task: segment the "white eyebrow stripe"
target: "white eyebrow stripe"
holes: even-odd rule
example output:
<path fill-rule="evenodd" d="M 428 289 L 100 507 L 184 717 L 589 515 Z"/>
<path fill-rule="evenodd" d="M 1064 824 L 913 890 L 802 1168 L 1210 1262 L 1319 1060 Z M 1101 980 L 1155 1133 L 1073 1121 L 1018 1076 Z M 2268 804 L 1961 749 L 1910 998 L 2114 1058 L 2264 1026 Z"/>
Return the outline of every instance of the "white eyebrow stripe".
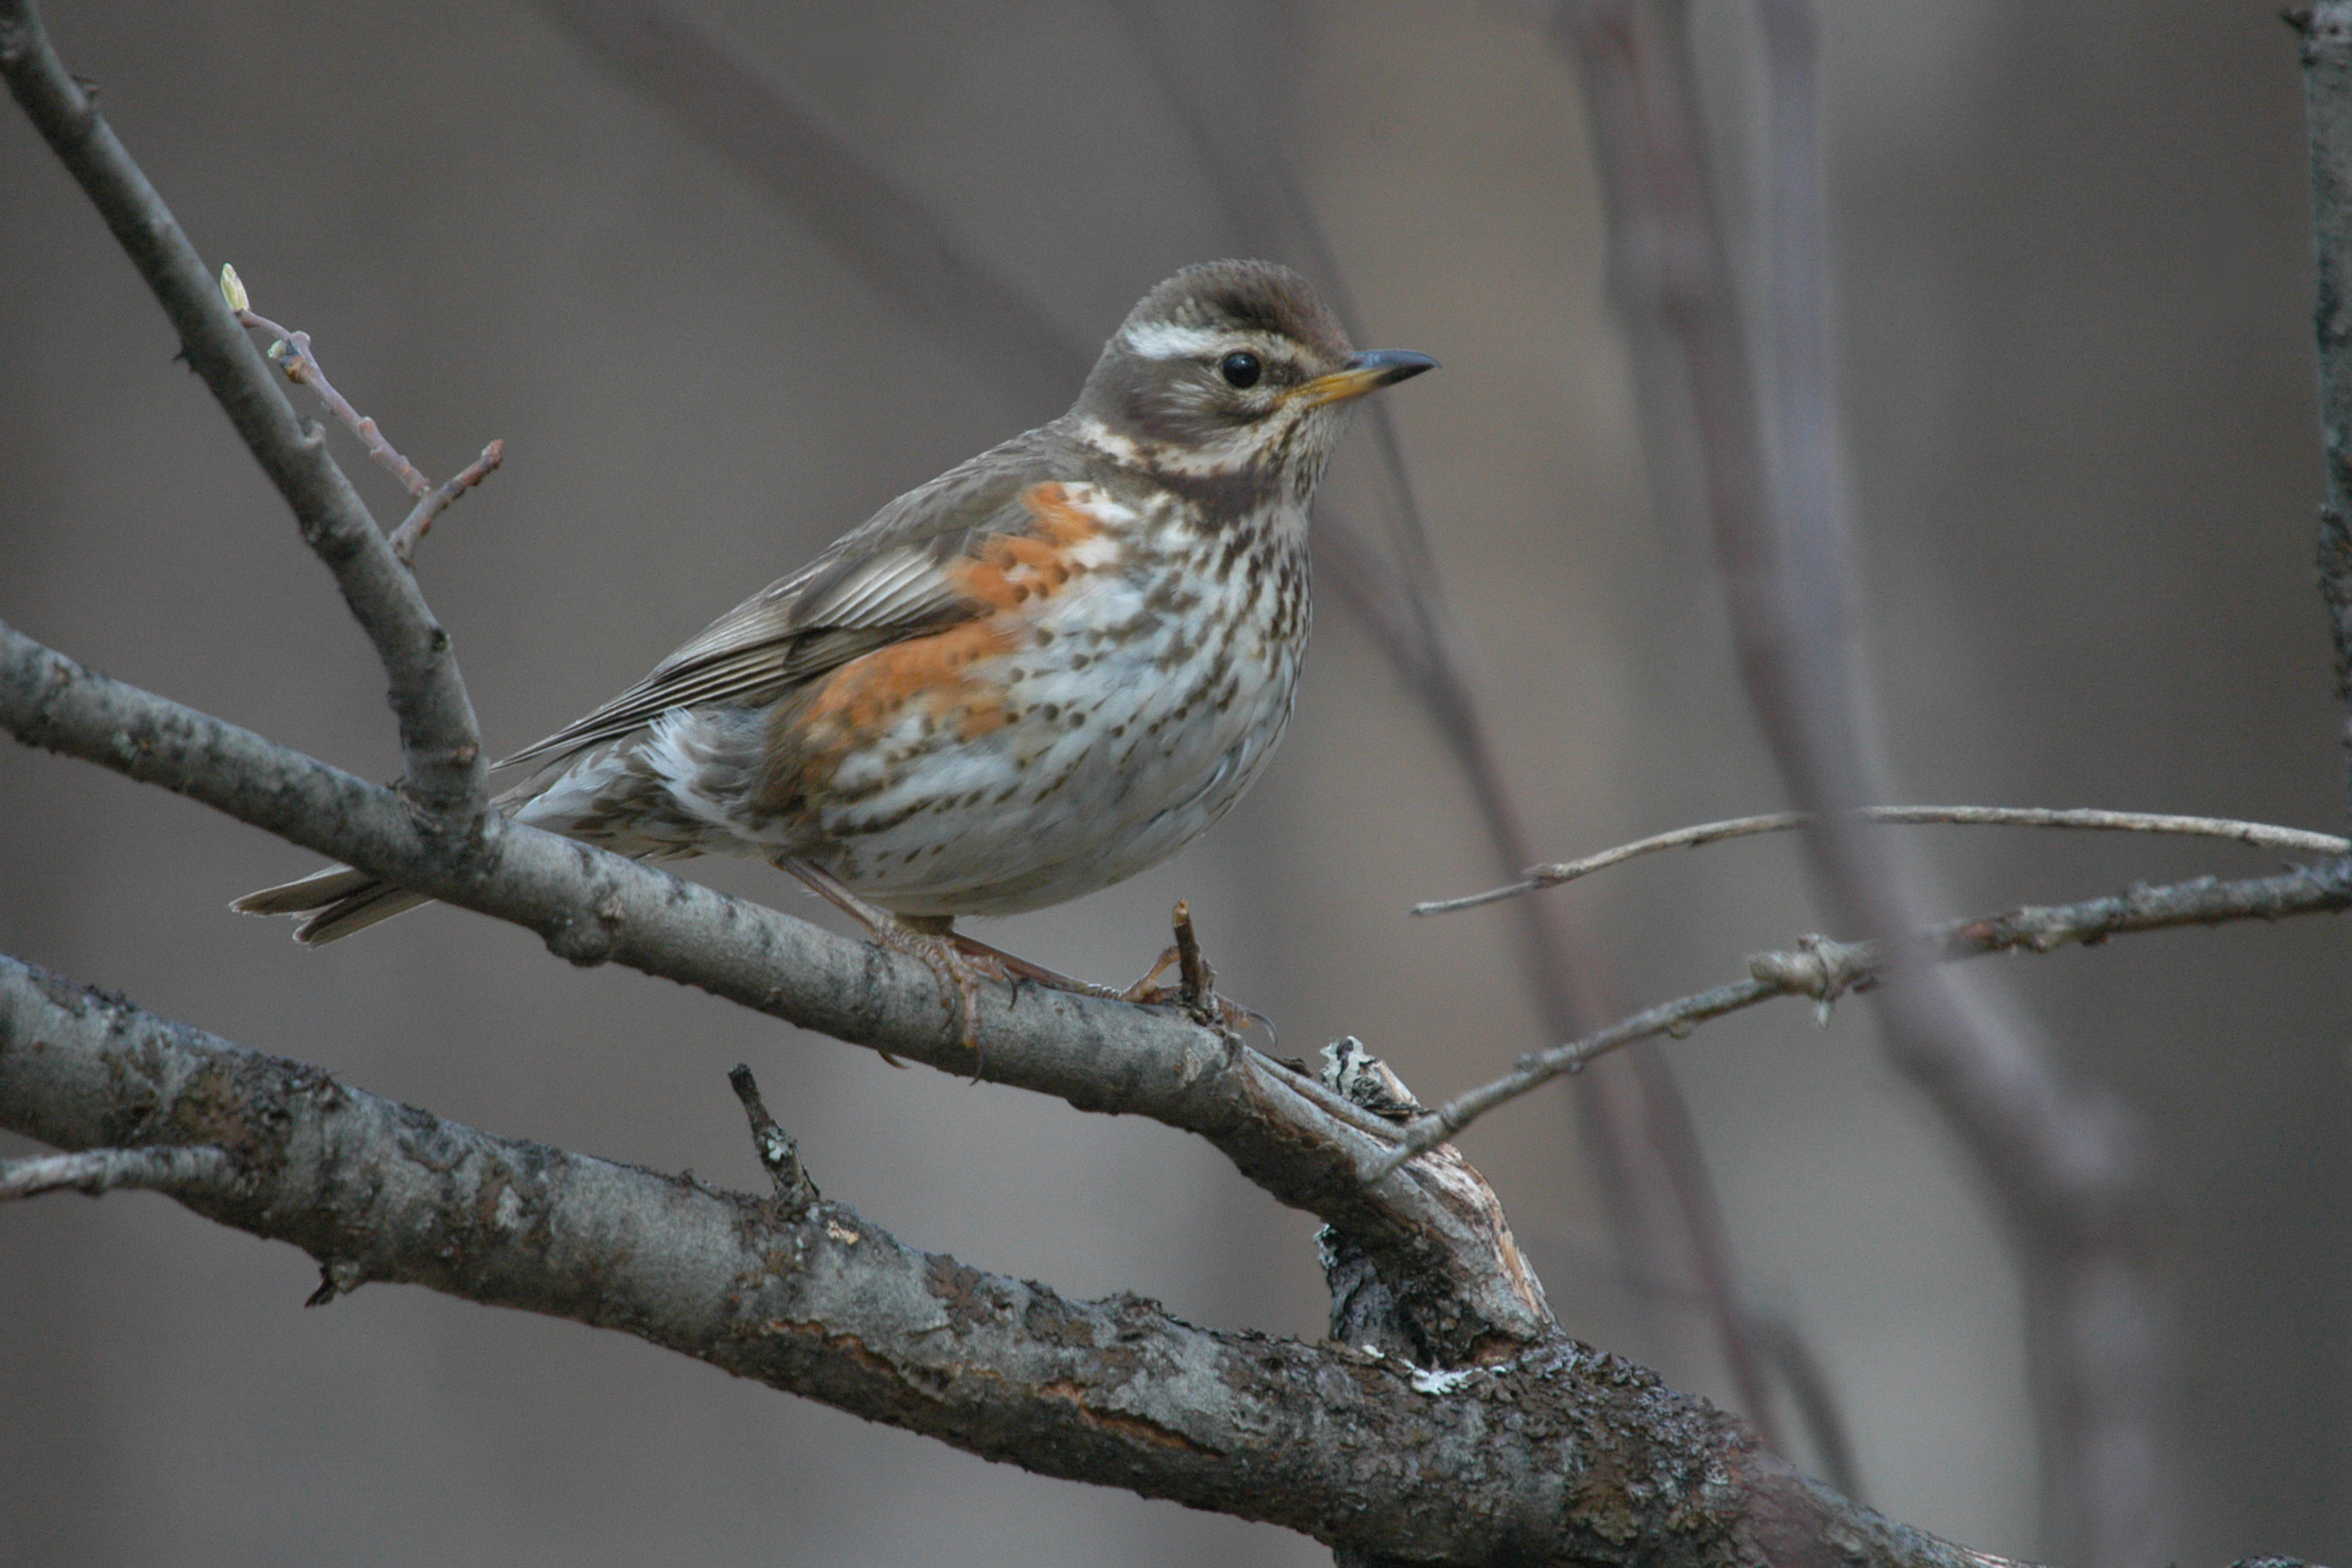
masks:
<path fill-rule="evenodd" d="M 1157 360 L 1202 357 L 1230 341 L 1233 335 L 1227 331 L 1161 322 L 1139 324 L 1125 330 L 1121 338 L 1130 352 L 1142 358 Z"/>

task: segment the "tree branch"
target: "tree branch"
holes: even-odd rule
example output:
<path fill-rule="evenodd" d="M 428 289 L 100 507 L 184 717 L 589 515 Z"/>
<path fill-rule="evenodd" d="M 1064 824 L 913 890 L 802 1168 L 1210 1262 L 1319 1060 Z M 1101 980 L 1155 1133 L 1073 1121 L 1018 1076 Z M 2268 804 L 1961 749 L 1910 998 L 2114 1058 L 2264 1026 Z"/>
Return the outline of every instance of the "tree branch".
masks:
<path fill-rule="evenodd" d="M 403 788 L 458 837 L 475 831 L 485 805 L 487 774 L 474 713 L 446 632 L 435 621 L 410 574 L 396 561 L 380 528 L 327 449 L 322 431 L 296 416 L 273 374 L 169 210 L 53 51 L 31 0 L 0 0 L 0 69 L 17 102 L 81 186 L 161 304 L 191 363 L 294 513 L 305 541 L 333 573 L 349 607 L 376 651 L 387 675 L 406 769 Z"/>
<path fill-rule="evenodd" d="M 959 1073 L 973 1069 L 954 998 L 925 964 L 590 847 L 491 817 L 478 840 L 454 844 L 427 832 L 399 796 L 255 734 L 89 671 L 0 623 L 0 725 L 23 740 L 169 789 L 295 843 L 448 902 L 535 930 L 556 954 L 580 965 L 612 962 L 688 984 L 796 1025 Z M 1307 1078 L 1168 1011 L 1054 991 L 981 987 L 971 1027 L 988 1079 L 1056 1096 L 1083 1110 L 1143 1114 L 1208 1139 L 1272 1195 L 1358 1233 L 1427 1285 L 1431 1339 L 1466 1359 L 1489 1340 L 1529 1340 L 1550 1324 L 1539 1285 L 1516 1252 L 1490 1189 L 1464 1165 L 1426 1161 L 1375 1190 L 1360 1186 L 1356 1173 L 1388 1143 L 1385 1125 Z"/>
<path fill-rule="evenodd" d="M 1981 1568 L 1988 1561 L 1839 1500 L 1760 1449 L 1734 1420 L 1557 1332 L 1489 1367 L 1437 1373 L 1373 1352 L 1199 1329 L 1133 1296 L 1087 1303 L 904 1246 L 842 1204 L 789 1205 L 477 1131 L 344 1085 L 319 1069 L 256 1053 L 0 958 L 0 1121 L 67 1148 L 133 1140 L 216 1147 L 236 1180 L 174 1195 L 215 1222 L 310 1251 L 328 1278 L 320 1300 L 370 1282 L 411 1282 L 467 1300 L 616 1329 L 733 1373 L 1046 1475 L 1098 1482 L 1301 1531 L 1333 1545 L 1420 1562 L 1643 1562 L 1663 1568 L 1721 1568 L 1769 1560 L 1779 1568 Z"/>
<path fill-rule="evenodd" d="M 2218 838 L 2250 846 L 2336 857 L 2352 851 L 2352 840 L 2305 830 L 2232 819 L 2082 808 L 2058 809 L 1977 806 L 1898 805 L 1860 807 L 1847 814 L 1859 824 L 1875 826 L 1956 825 L 2020 826 L 2180 835 Z M 1522 881 L 1469 895 L 1414 904 L 1410 913 L 1423 916 L 1469 909 L 1571 881 L 1648 854 L 1806 827 L 1813 819 L 1808 812 L 1785 812 L 1729 819 L 1682 827 L 1565 862 L 1528 868 Z"/>
<path fill-rule="evenodd" d="M 1915 933 L 1905 945 L 1920 958 L 1948 963 L 2007 952 L 2045 953 L 2065 945 L 2095 946 L 2114 935 L 2252 920 L 2270 921 L 2352 909 L 2352 858 L 2269 877 L 2225 882 L 2210 877 L 2058 906 L 2022 906 L 2002 912 L 1955 921 Z M 1812 935 L 1793 951 L 1759 953 L 1748 958 L 1749 978 L 1650 1008 L 1580 1039 L 1519 1058 L 1513 1072 L 1452 1100 L 1409 1128 L 1403 1141 L 1366 1173 L 1377 1178 L 1457 1133 L 1487 1111 L 1625 1046 L 1659 1036 L 1683 1038 L 1697 1025 L 1776 998 L 1802 995 L 1826 1006 L 1841 995 L 1877 988 L 1900 956 L 1882 942 L 1840 942 Z"/>

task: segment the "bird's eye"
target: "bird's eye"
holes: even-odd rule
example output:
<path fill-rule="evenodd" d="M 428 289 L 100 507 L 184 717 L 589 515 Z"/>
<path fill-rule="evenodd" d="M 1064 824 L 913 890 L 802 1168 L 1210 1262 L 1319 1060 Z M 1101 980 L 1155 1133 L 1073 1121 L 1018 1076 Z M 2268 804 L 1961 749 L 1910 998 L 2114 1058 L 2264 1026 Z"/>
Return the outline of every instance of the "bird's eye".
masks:
<path fill-rule="evenodd" d="M 1257 384 L 1263 373 L 1263 365 L 1257 355 L 1245 352 L 1234 352 L 1223 356 L 1219 364 L 1220 374 L 1230 385 L 1238 389 L 1246 389 Z"/>

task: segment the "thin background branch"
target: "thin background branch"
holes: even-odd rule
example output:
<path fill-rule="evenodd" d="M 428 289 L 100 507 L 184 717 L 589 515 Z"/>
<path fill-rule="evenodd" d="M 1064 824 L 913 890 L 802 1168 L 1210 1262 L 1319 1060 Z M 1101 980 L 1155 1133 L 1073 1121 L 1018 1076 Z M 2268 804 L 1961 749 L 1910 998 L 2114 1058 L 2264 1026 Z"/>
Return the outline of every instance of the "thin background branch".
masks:
<path fill-rule="evenodd" d="M 1881 795 L 1873 722 L 1850 647 L 1850 547 L 1836 503 L 1835 423 L 1829 359 L 1817 81 L 1818 21 L 1803 0 L 1762 0 L 1759 9 L 1774 132 L 1769 184 L 1774 458 L 1768 460 L 1753 374 L 1706 164 L 1706 136 L 1682 0 L 1567 0 L 1556 34 L 1584 73 L 1590 122 L 1604 172 L 1620 307 L 1656 323 L 1630 335 L 1637 353 L 1672 349 L 1688 402 L 1646 406 L 1644 440 L 1701 452 L 1707 514 L 1744 686 L 1796 805 L 1817 816 L 1807 843 L 1830 910 L 1849 931 L 1892 935 L 1923 924 L 1901 867 L 1851 821 L 1850 809 Z M 2146 1182 L 2136 1139 L 2114 1105 L 2060 1081 L 1992 1006 L 1924 967 L 1901 971 L 1877 994 L 1886 1047 L 1969 1147 L 2019 1245 L 2030 1300 L 2028 1342 L 2045 1441 L 2045 1492 L 2057 1531 L 2092 1568 L 2142 1568 L 2163 1556 L 2177 1468 L 2170 1332 L 2152 1276 Z"/>
<path fill-rule="evenodd" d="M 2352 851 L 2352 844 L 2338 837 L 2267 824 L 2220 818 L 2084 808 L 2053 809 L 1975 806 L 1900 805 L 1857 807 L 1849 815 L 1865 826 L 1990 826 L 2175 835 L 2216 838 L 2254 847 L 2336 857 Z M 1429 915 L 1469 909 L 1572 881 L 1639 858 L 1670 849 L 1700 847 L 1723 841 L 1805 828 L 1813 821 L 1809 813 L 1788 811 L 1684 826 L 1565 862 L 1531 867 L 1518 882 L 1465 896 L 1415 904 L 1412 914 Z"/>
<path fill-rule="evenodd" d="M 2352 5 L 2332 0 L 2287 16 L 2301 34 L 2316 258 L 2315 324 L 2319 372 L 2319 407 L 2327 492 L 2321 510 L 2317 556 L 2323 601 L 2328 612 L 2338 695 L 2346 713 L 2341 737 L 2347 752 L 2347 779 L 2352 779 Z"/>

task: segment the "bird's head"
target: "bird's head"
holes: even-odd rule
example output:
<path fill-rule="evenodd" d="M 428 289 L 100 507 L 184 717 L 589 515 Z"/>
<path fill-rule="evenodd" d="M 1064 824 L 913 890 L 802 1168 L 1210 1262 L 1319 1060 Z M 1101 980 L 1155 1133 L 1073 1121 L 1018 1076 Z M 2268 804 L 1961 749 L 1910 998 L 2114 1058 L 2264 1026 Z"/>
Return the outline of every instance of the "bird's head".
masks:
<path fill-rule="evenodd" d="M 1422 353 L 1353 350 L 1337 320 L 1297 273 L 1271 262 L 1227 260 L 1188 267 L 1145 295 L 1107 344 L 1071 414 L 1084 439 L 1166 477 L 1253 476 L 1270 487 L 1290 478 L 1302 491 L 1310 489 L 1356 398 L 1433 367 L 1436 362 Z"/>

